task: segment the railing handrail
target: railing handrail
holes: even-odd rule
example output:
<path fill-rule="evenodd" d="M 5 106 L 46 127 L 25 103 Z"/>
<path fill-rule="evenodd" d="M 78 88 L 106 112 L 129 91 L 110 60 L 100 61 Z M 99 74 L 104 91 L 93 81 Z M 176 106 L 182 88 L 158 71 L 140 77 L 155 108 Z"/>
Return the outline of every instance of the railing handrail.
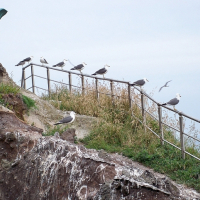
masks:
<path fill-rule="evenodd" d="M 82 91 L 82 95 L 85 95 L 85 84 L 84 77 L 87 77 L 95 79 L 95 87 L 96 97 L 99 102 L 99 96 L 102 92 L 99 91 L 98 80 L 110 81 L 110 94 L 103 93 L 111 96 L 112 102 L 114 105 L 115 97 L 120 97 L 114 94 L 114 88 L 113 86 L 114 82 L 126 84 L 128 85 L 127 92 L 127 98 L 129 102 L 129 107 L 132 108 L 132 102 L 141 109 L 142 113 L 142 121 L 135 116 L 132 109 L 132 116 L 139 121 L 143 125 L 145 133 L 147 129 L 160 139 L 161 144 L 164 145 L 165 142 L 180 150 L 182 158 L 185 159 L 185 153 L 200 161 L 200 159 L 185 150 L 184 137 L 185 136 L 192 138 L 196 141 L 200 141 L 191 136 L 191 137 L 188 134 L 184 133 L 183 116 L 199 123 L 200 121 L 177 110 L 174 110 L 157 102 L 143 90 L 131 85 L 130 82 L 113 79 L 108 78 L 104 78 L 98 77 L 91 75 L 64 70 L 37 64 L 31 63 L 26 66 L 22 68 L 22 74 L 21 87 L 26 88 L 26 80 L 31 77 L 32 79 L 32 86 L 28 89 L 32 88 L 33 93 L 35 93 L 35 88 L 38 88 L 47 91 L 50 96 L 51 92 L 51 86 L 50 81 L 55 82 L 63 84 L 68 85 L 70 93 L 72 92 L 72 86 L 80 88 Z M 175 113 L 179 114 L 179 128 L 176 128 L 164 122 L 162 116 L 162 107 Z M 163 125 L 172 129 L 180 133 L 180 147 L 173 144 L 165 139 L 163 129 Z M 68 78 L 69 82 L 68 84 L 50 79 L 50 69 L 53 70 L 68 73 Z M 145 97 L 149 99 L 154 102 L 157 106 L 158 115 L 158 119 L 145 108 Z M 149 114 L 149 116 L 153 117 L 158 121 L 159 125 L 159 133 L 157 133 L 153 130 L 147 125 L 146 114 Z M 46 89 L 36 86 L 34 81 L 34 77 L 38 77 L 40 78 L 47 79 L 48 89 Z M 33 67 L 34 65 L 39 67 L 46 68 L 47 72 L 47 78 L 41 76 L 35 75 Z M 141 106 L 137 103 L 138 102 L 133 100 L 131 93 L 131 87 L 137 90 L 140 94 Z M 72 84 L 72 78 L 71 74 L 80 76 L 81 80 L 81 86 L 79 87 Z M 27 79 L 24 70 L 30 66 L 31 68 L 31 75 Z"/>
<path fill-rule="evenodd" d="M 117 82 L 120 83 L 129 84 L 131 83 L 127 81 L 123 81 L 115 79 L 105 78 L 98 77 L 91 75 L 81 73 L 83 74 L 81 74 L 79 73 L 66 70 L 63 70 L 47 66 L 37 64 L 33 63 L 31 63 L 21 69 L 24 70 L 28 67 L 32 65 L 33 65 L 45 68 L 48 69 L 46 68 L 53 70 L 69 73 L 77 75 L 82 76 L 93 78 L 95 78 L 101 80 Z M 158 105 L 163 107 L 166 108 L 166 109 L 183 116 L 195 121 L 199 123 L 200 123 L 200 120 L 199 120 L 188 115 L 184 113 L 177 110 L 174 110 L 171 108 L 163 105 L 158 102 L 151 97 L 145 92 L 134 86 L 131 87 L 133 87 L 141 93 L 142 93 L 148 98 Z"/>

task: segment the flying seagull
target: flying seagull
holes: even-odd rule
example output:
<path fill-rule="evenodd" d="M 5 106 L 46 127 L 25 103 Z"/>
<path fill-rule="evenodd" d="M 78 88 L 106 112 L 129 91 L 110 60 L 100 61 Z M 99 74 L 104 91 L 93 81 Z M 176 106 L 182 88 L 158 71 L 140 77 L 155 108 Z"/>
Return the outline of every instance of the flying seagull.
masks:
<path fill-rule="evenodd" d="M 169 80 L 171 81 L 168 81 L 164 84 L 166 85 L 164 85 L 159 89 L 159 93 L 161 91 L 163 87 L 169 87 L 167 84 L 173 80 Z"/>
<path fill-rule="evenodd" d="M 134 86 L 140 86 L 140 88 L 144 85 L 146 85 L 144 84 L 148 81 L 149 82 L 146 78 L 142 78 L 144 79 L 141 79 L 132 83 L 132 84 L 129 85 Z"/>
<path fill-rule="evenodd" d="M 29 56 L 31 57 L 28 57 L 25 59 L 21 61 L 28 62 L 29 64 L 29 61 L 30 63 L 33 58 L 33 56 Z"/>
<path fill-rule="evenodd" d="M 106 64 L 104 67 L 105 68 L 102 68 L 97 71 L 93 74 L 91 75 L 103 75 L 103 79 L 104 78 L 104 74 L 106 74 L 108 70 L 108 66 L 109 68 L 110 66 Z"/>
<path fill-rule="evenodd" d="M 161 105 L 166 105 L 173 106 L 174 107 L 174 111 L 175 109 L 176 111 L 175 106 L 176 105 L 179 103 L 180 99 L 180 97 L 181 97 L 179 93 L 177 93 L 175 98 L 172 99 L 168 102 Z"/>
<path fill-rule="evenodd" d="M 6 9 L 2 8 L 0 8 L 0 20 L 8 11 Z"/>
<path fill-rule="evenodd" d="M 76 70 L 80 71 L 81 74 L 83 69 L 84 69 L 85 65 L 87 65 L 84 61 L 83 63 L 73 67 L 73 68 L 70 69 L 72 70 Z"/>
<path fill-rule="evenodd" d="M 68 60 L 64 59 L 63 62 L 61 62 L 55 65 L 52 66 L 55 67 L 61 67 L 63 71 L 63 66 L 64 68 L 65 64 Z"/>
<path fill-rule="evenodd" d="M 25 63 L 25 61 L 21 61 L 16 65 L 14 66 L 23 66 Z"/>
<path fill-rule="evenodd" d="M 71 115 L 64 118 L 58 122 L 53 125 L 63 124 L 66 123 L 67 124 L 72 123 L 75 119 L 75 115 L 76 113 L 72 111 L 71 110 L 70 114 Z"/>
<path fill-rule="evenodd" d="M 49 64 L 48 63 L 45 58 L 41 57 L 40 60 L 40 62 L 43 64 L 41 65 L 45 64 Z"/>

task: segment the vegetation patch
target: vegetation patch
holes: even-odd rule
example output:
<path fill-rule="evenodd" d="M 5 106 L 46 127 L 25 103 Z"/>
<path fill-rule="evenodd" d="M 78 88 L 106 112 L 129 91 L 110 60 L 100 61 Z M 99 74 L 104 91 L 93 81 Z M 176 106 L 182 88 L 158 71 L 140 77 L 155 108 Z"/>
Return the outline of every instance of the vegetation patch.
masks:
<path fill-rule="evenodd" d="M 30 109 L 32 107 L 36 108 L 35 101 L 32 99 L 24 95 L 22 95 L 23 102 L 24 102 L 28 109 Z"/>
<path fill-rule="evenodd" d="M 181 158 L 181 152 L 177 149 L 167 144 L 161 145 L 160 139 L 147 129 L 146 132 L 143 125 L 136 118 L 142 121 L 141 111 L 135 103 L 130 110 L 129 106 L 129 102 L 127 98 L 127 90 L 123 88 L 114 88 L 114 93 L 119 95 L 121 97 L 112 99 L 112 98 L 105 94 L 109 93 L 110 88 L 104 85 L 99 85 L 99 98 L 97 101 L 96 96 L 95 85 L 90 85 L 86 84 L 85 88 L 86 88 L 84 97 L 81 95 L 81 91 L 77 90 L 74 91 L 70 94 L 68 90 L 64 87 L 57 87 L 52 91 L 50 99 L 46 96 L 43 97 L 44 99 L 53 100 L 52 103 L 56 108 L 63 110 L 72 110 L 80 114 L 88 115 L 98 117 L 98 122 L 93 127 L 91 134 L 79 141 L 84 143 L 87 148 L 102 149 L 112 153 L 117 152 L 122 154 L 149 167 L 153 168 L 156 172 L 164 173 L 179 183 L 183 183 L 200 191 L 200 162 L 187 155 L 185 160 Z M 176 138 L 174 134 L 171 130 L 164 126 L 163 130 L 165 139 L 177 146 L 180 147 L 180 143 Z M 159 123 L 147 114 L 146 119 L 147 126 L 159 135 Z M 186 145 L 186 150 L 196 156 L 200 158 L 200 151 L 191 146 Z M 134 99 L 137 104 L 140 99 L 135 93 Z M 151 109 L 157 111 L 152 105 Z M 168 120 L 167 116 L 165 120 Z"/>
<path fill-rule="evenodd" d="M 68 126 L 58 125 L 57 126 L 51 127 L 50 127 L 46 130 L 47 131 L 41 134 L 44 136 L 54 136 L 54 135 L 57 131 L 60 135 L 68 129 Z"/>

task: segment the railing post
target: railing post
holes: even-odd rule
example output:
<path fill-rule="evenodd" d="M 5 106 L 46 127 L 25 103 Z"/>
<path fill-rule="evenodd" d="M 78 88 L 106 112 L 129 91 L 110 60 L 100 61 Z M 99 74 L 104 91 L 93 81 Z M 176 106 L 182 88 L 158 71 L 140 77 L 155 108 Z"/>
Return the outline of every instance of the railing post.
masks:
<path fill-rule="evenodd" d="M 99 100 L 99 96 L 98 87 L 98 80 L 99 79 L 95 78 L 96 92 L 96 99 Z"/>
<path fill-rule="evenodd" d="M 31 65 L 31 69 L 32 83 L 32 91 L 35 95 L 35 89 L 34 76 L 34 70 L 33 65 Z"/>
<path fill-rule="evenodd" d="M 130 109 L 132 107 L 132 103 L 131 92 L 131 86 L 128 82 L 128 93 L 129 105 Z"/>
<path fill-rule="evenodd" d="M 21 84 L 21 88 L 24 88 L 24 69 L 22 69 L 22 73 Z"/>
<path fill-rule="evenodd" d="M 163 133 L 162 120 L 162 106 L 161 108 L 160 104 L 158 104 L 158 111 L 159 123 L 159 127 L 160 135 L 161 145 L 164 145 L 164 137 Z"/>
<path fill-rule="evenodd" d="M 183 159 L 185 159 L 185 152 L 184 139 L 183 124 L 183 117 L 181 113 L 179 113 L 179 118 L 180 132 L 180 136 L 181 150 L 181 154 Z"/>
<path fill-rule="evenodd" d="M 72 90 L 72 86 L 71 73 L 69 72 L 68 76 L 69 74 L 69 89 L 71 95 Z"/>
<path fill-rule="evenodd" d="M 51 92 L 50 83 L 50 72 L 48 67 L 47 70 L 47 77 L 48 91 L 48 92 L 49 97 Z"/>
<path fill-rule="evenodd" d="M 81 75 L 82 89 L 82 95 L 85 95 L 85 88 L 84 79 L 84 75 Z"/>
<path fill-rule="evenodd" d="M 111 95 L 112 103 L 114 103 L 114 98 L 113 91 L 114 93 L 113 88 L 113 81 L 110 81 L 110 83 Z"/>
<path fill-rule="evenodd" d="M 146 134 L 146 119 L 145 108 L 144 95 L 142 91 L 140 92 L 141 94 L 141 101 L 142 113 L 143 121 L 145 132 Z"/>
<path fill-rule="evenodd" d="M 25 69 L 23 69 L 23 87 L 26 91 L 26 82 Z"/>

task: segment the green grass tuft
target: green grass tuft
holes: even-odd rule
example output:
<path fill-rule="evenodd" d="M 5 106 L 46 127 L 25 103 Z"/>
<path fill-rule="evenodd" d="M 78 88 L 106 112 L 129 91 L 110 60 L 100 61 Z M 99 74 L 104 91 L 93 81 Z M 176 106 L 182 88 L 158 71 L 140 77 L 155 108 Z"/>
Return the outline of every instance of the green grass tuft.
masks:
<path fill-rule="evenodd" d="M 28 109 L 30 109 L 32 107 L 36 108 L 35 101 L 32 99 L 24 95 L 22 95 L 23 102 L 25 103 Z"/>
<path fill-rule="evenodd" d="M 64 126 L 58 125 L 57 126 L 51 127 L 50 127 L 46 130 L 47 131 L 41 134 L 44 136 L 54 136 L 55 132 L 59 132 L 60 135 L 68 129 L 68 126 L 62 127 Z"/>

